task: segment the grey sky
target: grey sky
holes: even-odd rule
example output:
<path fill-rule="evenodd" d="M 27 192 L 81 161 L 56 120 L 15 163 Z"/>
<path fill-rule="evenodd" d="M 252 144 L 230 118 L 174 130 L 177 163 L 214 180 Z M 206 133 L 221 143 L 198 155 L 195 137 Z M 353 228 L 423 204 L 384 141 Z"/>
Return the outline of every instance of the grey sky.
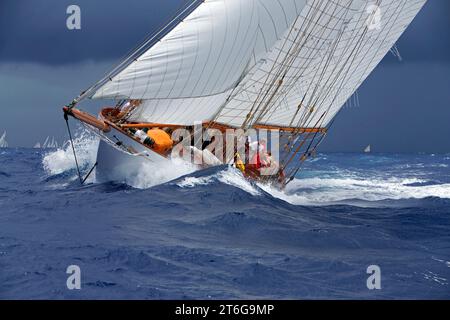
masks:
<path fill-rule="evenodd" d="M 97 80 L 145 37 L 153 32 L 169 18 L 185 0 L 0 0 L 0 104 L 2 111 L 0 118 L 0 131 L 7 129 L 10 146 L 30 146 L 49 135 L 53 135 L 62 141 L 65 134 L 60 108 L 84 89 Z M 372 144 L 375 151 L 422 152 L 450 152 L 450 23 L 450 0 L 430 0 L 397 44 L 405 61 L 400 63 L 390 54 L 367 80 L 359 91 L 360 108 L 345 108 L 339 115 L 322 149 L 333 151 L 359 151 L 368 144 Z M 69 31 L 66 27 L 66 9 L 69 4 L 78 4 L 82 10 L 82 31 Z"/>

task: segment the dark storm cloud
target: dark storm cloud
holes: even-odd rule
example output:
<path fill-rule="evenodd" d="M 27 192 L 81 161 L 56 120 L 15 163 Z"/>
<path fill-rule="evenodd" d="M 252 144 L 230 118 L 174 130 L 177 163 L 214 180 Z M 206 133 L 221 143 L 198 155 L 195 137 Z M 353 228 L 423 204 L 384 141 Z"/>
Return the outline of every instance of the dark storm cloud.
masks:
<path fill-rule="evenodd" d="M 188 0 L 20 0 L 0 0 L 0 62 L 29 62 L 56 65 L 92 60 L 96 61 L 120 58 L 168 20 Z M 82 16 L 82 30 L 71 31 L 66 28 L 66 8 L 73 3 L 81 6 Z"/>
<path fill-rule="evenodd" d="M 89 60 L 99 61 L 121 58 L 147 36 L 155 31 L 175 13 L 180 6 L 192 0 L 0 0 L 0 62 L 29 62 L 53 65 L 73 63 Z M 450 0 L 430 0 L 398 44 L 401 52 L 406 60 L 419 60 L 450 61 L 450 38 L 447 33 L 450 28 Z M 66 27 L 66 8 L 71 4 L 78 4 L 82 10 L 82 31 L 69 31 Z M 395 61 L 391 58 L 387 61 Z"/>

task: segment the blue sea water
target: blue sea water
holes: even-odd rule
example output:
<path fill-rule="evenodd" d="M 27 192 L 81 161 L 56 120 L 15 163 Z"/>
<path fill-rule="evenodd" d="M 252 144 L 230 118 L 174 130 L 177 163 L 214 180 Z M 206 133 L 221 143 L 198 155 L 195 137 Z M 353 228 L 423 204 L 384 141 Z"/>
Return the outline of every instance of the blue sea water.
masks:
<path fill-rule="evenodd" d="M 270 299 L 371 299 L 450 298 L 450 155 L 408 154 L 322 154 L 310 161 L 286 191 L 282 192 L 268 187 L 248 183 L 233 169 L 225 167 L 196 172 L 157 174 L 159 181 L 154 180 L 155 174 L 144 175 L 141 180 L 126 184 L 116 183 L 97 184 L 93 180 L 81 187 L 77 181 L 70 150 L 0 149 L 0 298 L 7 299 Z M 82 290 L 68 290 L 66 268 L 71 264 L 81 267 Z M 366 285 L 368 265 L 378 265 L 381 270 L 381 290 L 369 290 Z M 95 143 L 87 143 L 79 154 L 83 166 L 86 171 L 95 157 Z"/>

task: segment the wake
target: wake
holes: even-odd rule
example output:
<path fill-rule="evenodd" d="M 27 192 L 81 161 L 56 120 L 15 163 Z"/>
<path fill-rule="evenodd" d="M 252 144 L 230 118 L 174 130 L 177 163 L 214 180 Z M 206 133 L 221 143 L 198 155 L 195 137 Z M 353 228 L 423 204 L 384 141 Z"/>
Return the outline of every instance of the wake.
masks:
<path fill-rule="evenodd" d="M 296 178 L 283 190 L 267 185 L 248 181 L 239 171 L 231 167 L 226 167 L 205 176 L 193 173 L 200 171 L 198 167 L 181 159 L 174 159 L 170 162 L 157 168 L 151 163 L 145 164 L 142 169 L 142 175 L 130 177 L 125 181 L 116 181 L 140 189 L 146 189 L 175 180 L 175 184 L 180 188 L 195 188 L 205 186 L 214 183 L 221 183 L 238 188 L 256 197 L 266 194 L 295 205 L 321 206 L 335 204 L 354 204 L 355 200 L 370 202 L 387 200 L 420 199 L 432 197 L 450 199 L 450 183 L 441 184 L 421 178 L 411 177 L 404 178 L 394 177 L 383 177 L 381 173 L 373 173 L 362 176 L 357 172 L 346 170 L 339 172 L 322 173 L 318 176 L 310 176 L 306 178 Z M 51 151 L 44 155 L 42 162 L 43 167 L 49 176 L 48 181 L 52 181 L 51 177 L 62 176 L 70 181 L 77 180 L 76 168 L 70 142 L 66 141 L 61 148 Z M 85 130 L 78 132 L 74 141 L 80 168 L 84 172 L 94 165 L 96 158 L 99 139 Z M 87 182 L 96 184 L 95 173 Z"/>

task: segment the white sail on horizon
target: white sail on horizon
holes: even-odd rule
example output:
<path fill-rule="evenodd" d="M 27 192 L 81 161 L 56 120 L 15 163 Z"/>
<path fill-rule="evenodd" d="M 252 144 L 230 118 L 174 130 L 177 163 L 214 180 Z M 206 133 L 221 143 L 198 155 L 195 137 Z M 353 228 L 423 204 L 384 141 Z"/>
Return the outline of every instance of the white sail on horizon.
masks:
<path fill-rule="evenodd" d="M 193 12 L 146 52 L 95 92 L 92 98 L 143 99 L 144 103 L 132 113 L 131 121 L 192 125 L 194 121 L 215 121 L 234 126 L 265 124 L 277 126 L 326 127 L 349 98 L 389 51 L 423 6 L 427 0 L 343 0 L 338 2 L 321 0 L 205 0 Z M 371 24 L 378 13 L 379 25 L 371 28 Z"/>
<path fill-rule="evenodd" d="M 4 132 L 0 138 L 0 148 L 8 148 L 8 146 L 9 146 L 7 141 L 6 140 L 6 131 L 4 131 Z"/>
<path fill-rule="evenodd" d="M 35 148 L 40 148 L 44 149 L 53 148 L 58 148 L 59 145 L 57 141 L 54 137 L 47 136 L 47 137 L 44 142 L 45 143 L 40 144 L 39 141 L 35 146 Z"/>

